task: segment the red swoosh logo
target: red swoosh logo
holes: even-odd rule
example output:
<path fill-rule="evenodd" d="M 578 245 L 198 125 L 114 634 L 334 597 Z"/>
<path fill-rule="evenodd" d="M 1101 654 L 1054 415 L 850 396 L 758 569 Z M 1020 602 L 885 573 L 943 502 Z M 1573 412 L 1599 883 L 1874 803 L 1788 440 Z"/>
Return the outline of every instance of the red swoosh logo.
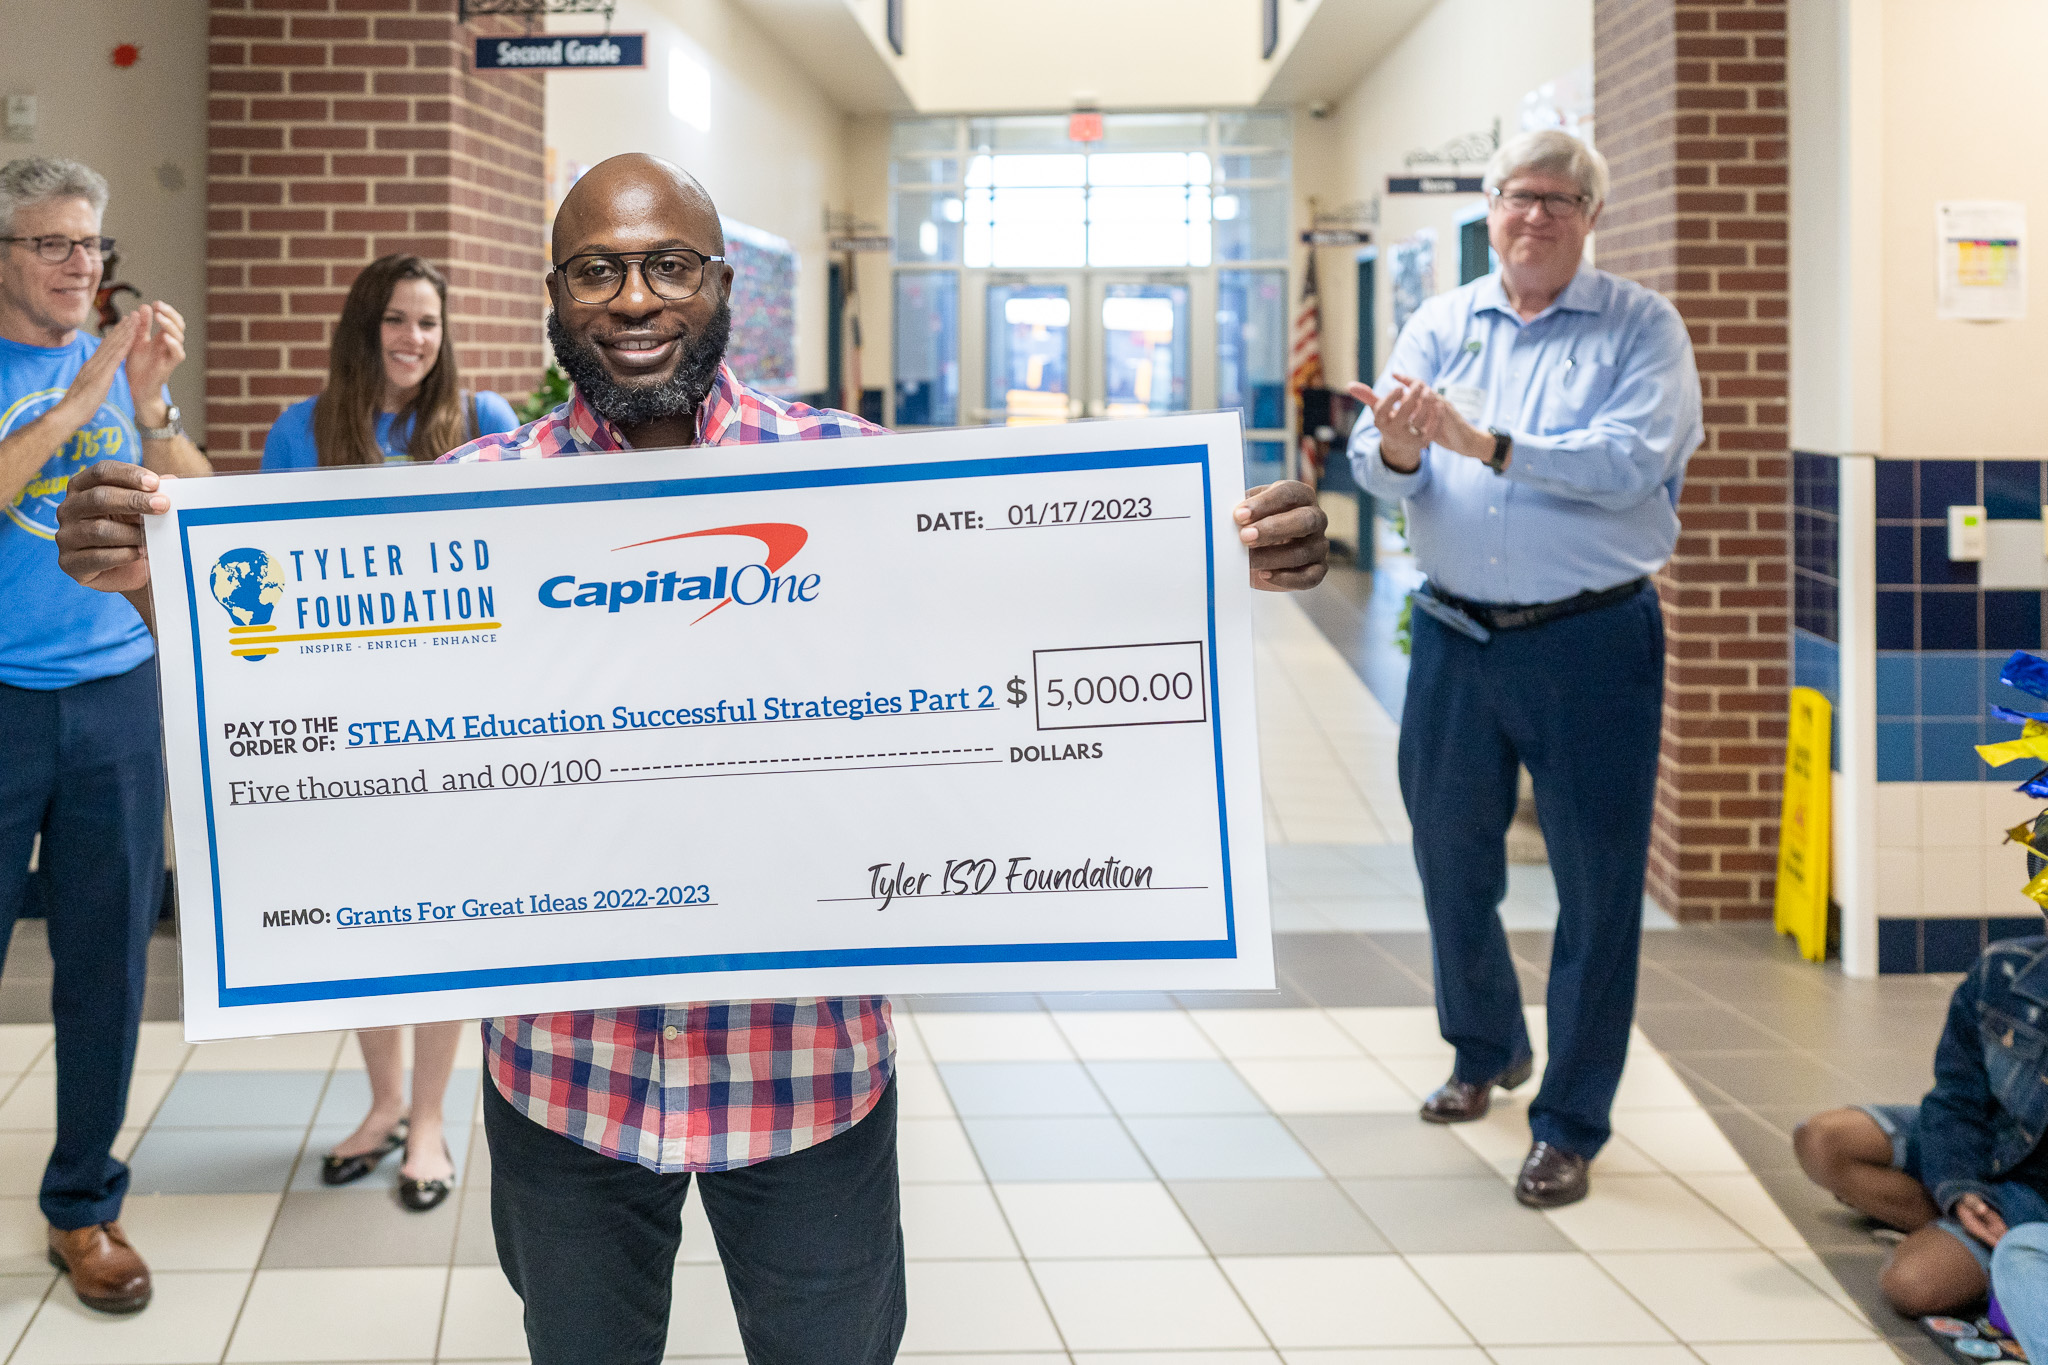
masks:
<path fill-rule="evenodd" d="M 766 552 L 765 567 L 772 574 L 789 562 L 807 544 L 808 532 L 804 527 L 785 523 L 753 523 L 701 530 L 616 547 L 614 552 L 677 540 L 716 536 L 740 536 L 755 539 L 764 545 Z M 717 611 L 730 601 L 728 597 L 693 621 L 693 625 Z"/>

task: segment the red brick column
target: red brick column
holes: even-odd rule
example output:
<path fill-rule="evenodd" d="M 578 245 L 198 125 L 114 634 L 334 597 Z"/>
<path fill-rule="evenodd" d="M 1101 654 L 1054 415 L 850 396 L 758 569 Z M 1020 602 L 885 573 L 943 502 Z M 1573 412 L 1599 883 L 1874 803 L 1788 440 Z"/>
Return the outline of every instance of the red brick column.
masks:
<path fill-rule="evenodd" d="M 544 75 L 471 71 L 472 38 L 502 20 L 457 25 L 454 0 L 210 0 L 208 227 L 208 439 L 217 462 L 231 469 L 253 464 L 269 425 L 287 403 L 320 391 L 327 367 L 327 343 L 347 289 L 362 266 L 387 252 L 414 251 L 442 267 L 451 286 L 449 323 L 466 387 L 498 390 L 517 400 L 535 387 L 542 361 Z"/>
<path fill-rule="evenodd" d="M 1692 459 L 1680 509 L 1682 529 L 1675 556 L 1659 579 L 1669 638 L 1666 712 L 1649 882 L 1652 897 L 1681 919 L 1747 919 L 1771 914 L 1789 675 L 1789 433 L 1787 413 L 1787 154 L 1785 0 L 1594 0 L 1596 133 L 1613 169 L 1613 190 L 1595 242 L 1600 267 L 1666 293 L 1688 322 L 1704 387 L 1706 441 Z"/>

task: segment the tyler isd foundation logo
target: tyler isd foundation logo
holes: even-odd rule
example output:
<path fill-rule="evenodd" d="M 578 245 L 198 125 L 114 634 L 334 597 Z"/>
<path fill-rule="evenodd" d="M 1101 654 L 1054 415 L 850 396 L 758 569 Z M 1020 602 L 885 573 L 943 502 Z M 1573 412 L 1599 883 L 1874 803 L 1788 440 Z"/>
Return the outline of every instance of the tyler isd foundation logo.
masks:
<path fill-rule="evenodd" d="M 254 662 L 277 652 L 275 645 L 263 645 L 259 636 L 277 629 L 270 621 L 274 610 L 286 593 L 280 563 L 268 553 L 255 547 L 230 550 L 218 558 L 209 575 L 212 593 L 234 623 L 230 628 L 235 656 Z"/>

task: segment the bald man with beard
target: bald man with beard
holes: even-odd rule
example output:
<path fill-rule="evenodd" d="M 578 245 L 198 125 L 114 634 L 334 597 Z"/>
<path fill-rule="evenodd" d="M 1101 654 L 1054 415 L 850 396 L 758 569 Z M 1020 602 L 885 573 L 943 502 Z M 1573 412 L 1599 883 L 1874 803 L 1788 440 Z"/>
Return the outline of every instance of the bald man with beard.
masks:
<path fill-rule="evenodd" d="M 719 1248 L 750 1365 L 882 1365 L 894 1359 L 907 1317 L 897 1175 L 894 1045 L 886 999 L 851 998 L 682 1004 L 485 1020 L 485 1123 L 492 1161 L 492 1217 L 501 1265 L 519 1296 L 535 1365 L 657 1362 L 665 1350 L 681 1211 L 694 1175 Z M 847 413 L 784 402 L 742 383 L 724 364 L 732 273 L 713 201 L 690 175 L 658 158 L 631 153 L 593 167 L 567 195 L 554 225 L 548 336 L 575 389 L 567 403 L 519 430 L 469 443 L 444 459 L 473 462 L 866 435 L 881 430 Z M 169 510 L 153 475 L 135 466 L 99 463 L 75 484 L 60 513 L 62 566 L 83 584 L 128 594 L 149 619 L 140 515 Z M 1285 482 L 1254 491 L 1234 511 L 1257 588 L 1281 590 L 1312 587 L 1326 572 L 1324 521 L 1307 486 Z"/>

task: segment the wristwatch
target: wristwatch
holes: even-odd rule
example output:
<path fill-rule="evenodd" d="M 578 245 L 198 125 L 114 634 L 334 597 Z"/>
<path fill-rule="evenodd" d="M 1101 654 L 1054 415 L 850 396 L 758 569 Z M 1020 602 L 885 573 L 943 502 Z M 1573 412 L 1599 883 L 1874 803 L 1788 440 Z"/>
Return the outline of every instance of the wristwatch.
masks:
<path fill-rule="evenodd" d="M 1512 448 L 1512 437 L 1510 433 L 1496 428 L 1489 428 L 1494 441 L 1492 455 L 1484 462 L 1498 475 L 1503 474 Z"/>
<path fill-rule="evenodd" d="M 162 440 L 184 435 L 179 407 L 174 403 L 168 407 L 166 424 L 160 427 L 141 427 L 138 432 L 143 440 Z"/>

